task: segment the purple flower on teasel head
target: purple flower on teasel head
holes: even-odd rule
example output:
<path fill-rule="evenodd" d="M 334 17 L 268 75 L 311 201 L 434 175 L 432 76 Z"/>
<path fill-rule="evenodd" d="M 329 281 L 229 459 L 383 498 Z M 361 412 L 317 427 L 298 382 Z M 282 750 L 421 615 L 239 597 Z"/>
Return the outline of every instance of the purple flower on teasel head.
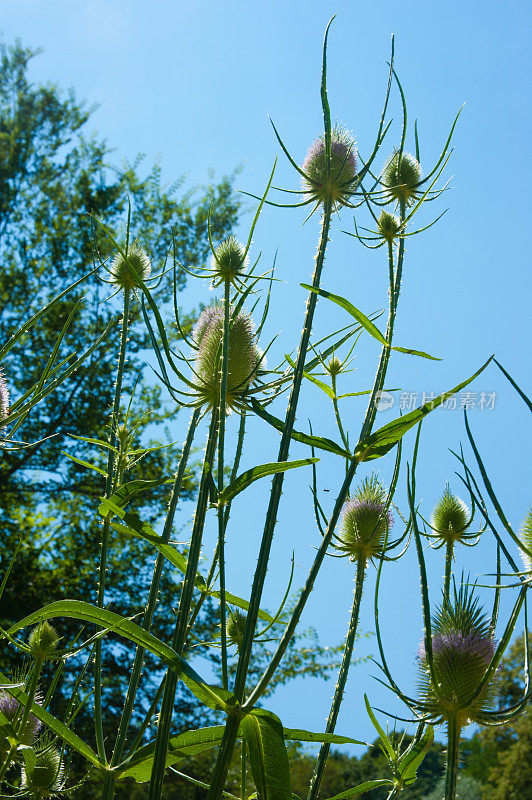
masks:
<path fill-rule="evenodd" d="M 22 713 L 22 707 L 18 700 L 11 696 L 8 692 L 0 691 L 0 712 L 11 724 L 17 717 L 20 721 Z M 34 742 L 42 725 L 41 721 L 32 713 L 30 713 L 25 729 L 22 736 L 22 743 L 30 745 Z M 0 722 L 0 736 L 2 733 L 2 726 Z"/>
<path fill-rule="evenodd" d="M 335 208 L 340 206 L 350 198 L 357 173 L 356 156 L 356 147 L 354 139 L 350 132 L 339 126 L 335 126 L 331 133 L 330 158 L 329 171 L 327 171 L 326 145 L 324 136 L 319 137 L 311 146 L 302 165 L 302 169 L 306 176 L 303 180 L 303 188 L 313 200 L 319 203 L 330 200 Z"/>

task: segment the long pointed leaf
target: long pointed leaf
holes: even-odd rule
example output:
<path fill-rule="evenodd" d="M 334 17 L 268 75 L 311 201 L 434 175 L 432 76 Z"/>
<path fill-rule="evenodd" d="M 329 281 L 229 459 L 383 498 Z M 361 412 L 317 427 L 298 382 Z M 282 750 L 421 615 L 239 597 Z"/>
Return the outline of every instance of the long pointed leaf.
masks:
<path fill-rule="evenodd" d="M 263 709 L 254 709 L 241 721 L 240 728 L 248 747 L 251 769 L 258 796 L 263 800 L 292 800 L 292 794 L 290 786 L 290 773 L 288 757 L 284 740 L 282 723 L 277 716 Z"/>
<path fill-rule="evenodd" d="M 252 483 L 260 478 L 297 468 L 310 465 L 319 461 L 319 458 L 308 458 L 299 460 L 279 462 L 274 462 L 257 466 L 243 473 L 224 489 L 219 496 L 218 504 L 223 505 L 231 500 L 244 490 Z"/>

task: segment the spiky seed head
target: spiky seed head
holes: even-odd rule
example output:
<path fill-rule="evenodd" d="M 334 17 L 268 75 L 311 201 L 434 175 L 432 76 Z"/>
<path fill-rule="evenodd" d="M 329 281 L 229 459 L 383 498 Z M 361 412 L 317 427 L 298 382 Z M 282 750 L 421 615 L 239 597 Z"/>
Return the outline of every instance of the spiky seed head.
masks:
<path fill-rule="evenodd" d="M 41 662 L 53 658 L 57 655 L 57 648 L 60 638 L 54 627 L 46 620 L 35 626 L 30 635 L 28 642 L 29 651 L 33 658 Z"/>
<path fill-rule="evenodd" d="M 378 219 L 378 230 L 381 236 L 387 241 L 391 243 L 397 236 L 401 227 L 401 221 L 397 216 L 383 210 Z"/>
<path fill-rule="evenodd" d="M 26 765 L 22 767 L 21 789 L 28 793 L 32 797 L 38 799 L 51 797 L 62 790 L 64 779 L 64 766 L 61 759 L 60 753 L 53 747 L 48 747 L 44 750 L 36 753 L 36 763 L 30 770 Z"/>
<path fill-rule="evenodd" d="M 202 402 L 212 407 L 218 405 L 220 398 L 224 318 L 223 306 L 219 305 L 212 305 L 203 310 L 193 331 L 193 336 L 198 347 L 195 368 L 198 379 L 196 388 Z M 234 409 L 251 384 L 256 380 L 258 367 L 263 355 L 256 343 L 256 334 L 251 316 L 244 312 L 240 312 L 230 319 L 228 345 L 228 367 L 226 397 L 227 409 Z"/>
<path fill-rule="evenodd" d="M 407 206 L 418 197 L 418 185 L 422 176 L 421 168 L 419 163 L 411 154 L 404 152 L 401 155 L 397 149 L 388 162 L 384 169 L 382 177 L 382 182 L 387 190 L 386 194 L 390 201 L 404 202 Z"/>
<path fill-rule="evenodd" d="M 7 418 L 9 414 L 9 391 L 5 379 L 3 371 L 0 368 L 0 430 L 3 423 Z"/>
<path fill-rule="evenodd" d="M 342 526 L 339 536 L 339 542 L 336 547 L 349 556 L 351 561 L 366 560 L 381 555 L 385 540 L 393 521 L 391 513 L 386 508 L 386 492 L 375 474 L 364 480 L 362 484 L 344 506 Z"/>
<path fill-rule="evenodd" d="M 247 618 L 245 614 L 238 610 L 230 610 L 226 623 L 226 630 L 227 638 L 230 644 L 236 645 L 238 649 L 240 649 L 243 641 L 245 627 Z"/>
<path fill-rule="evenodd" d="M 306 176 L 303 180 L 303 187 L 310 195 L 315 202 L 323 203 L 327 200 L 331 201 L 335 209 L 348 200 L 353 190 L 357 174 L 356 153 L 356 144 L 351 132 L 340 126 L 335 126 L 331 132 L 330 159 L 329 170 L 327 164 L 325 136 L 320 136 L 311 146 L 302 165 L 302 169 Z"/>
<path fill-rule="evenodd" d="M 339 360 L 337 356 L 333 356 L 329 361 L 326 368 L 328 372 L 332 377 L 336 377 L 340 373 L 342 368 L 342 364 L 340 360 Z"/>
<path fill-rule="evenodd" d="M 465 503 L 451 492 L 447 485 L 440 500 L 434 509 L 431 520 L 431 524 L 438 537 L 446 543 L 460 542 L 467 529 L 469 520 L 469 511 Z"/>
<path fill-rule="evenodd" d="M 143 248 L 142 248 L 135 242 L 128 246 L 127 257 L 121 253 L 117 254 L 111 263 L 110 268 L 111 281 L 123 290 L 131 290 L 139 286 L 139 278 L 143 283 L 148 279 L 151 272 L 151 262 Z"/>
<path fill-rule="evenodd" d="M 488 682 L 476 699 L 472 699 L 481 682 L 495 652 L 495 643 L 488 618 L 478 606 L 478 601 L 462 589 L 455 597 L 453 603 L 447 598 L 435 614 L 432 623 L 432 643 L 434 684 L 432 679 L 424 642 L 420 644 L 418 655 L 421 671 L 420 690 L 422 698 L 433 716 L 447 719 L 456 715 L 460 727 L 477 720 L 480 712 L 489 709 L 494 695 L 494 681 Z"/>
<path fill-rule="evenodd" d="M 520 537 L 523 544 L 528 550 L 532 552 L 532 508 L 525 518 L 521 526 Z M 526 571 L 532 573 L 532 559 L 530 555 L 523 550 L 522 553 L 522 558 Z"/>
<path fill-rule="evenodd" d="M 229 282 L 234 285 L 236 280 L 248 266 L 248 258 L 245 247 L 237 240 L 235 236 L 231 235 L 216 247 L 211 259 L 211 268 L 215 275 L 214 282 L 215 286 L 221 283 Z"/>
<path fill-rule="evenodd" d="M 22 708 L 20 702 L 5 691 L 0 691 L 0 712 L 8 721 L 11 725 L 17 718 L 20 721 L 22 717 Z M 41 721 L 32 713 L 30 712 L 26 726 L 19 736 L 23 744 L 32 745 L 35 741 L 42 725 Z M 7 727 L 0 724 L 0 740 L 7 735 Z"/>

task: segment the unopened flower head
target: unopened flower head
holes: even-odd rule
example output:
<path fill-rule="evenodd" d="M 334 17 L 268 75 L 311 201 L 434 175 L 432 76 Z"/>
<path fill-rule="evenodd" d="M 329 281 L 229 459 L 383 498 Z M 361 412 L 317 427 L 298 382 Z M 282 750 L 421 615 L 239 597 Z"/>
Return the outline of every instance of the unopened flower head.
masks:
<path fill-rule="evenodd" d="M 3 423 L 7 418 L 9 414 L 9 392 L 5 378 L 2 370 L 0 368 L 0 429 Z"/>
<path fill-rule="evenodd" d="M 489 622 L 471 595 L 462 590 L 455 598 L 453 604 L 448 598 L 435 615 L 432 624 L 432 656 L 434 685 L 426 652 L 425 641 L 420 644 L 418 654 L 421 670 L 420 691 L 424 702 L 433 716 L 448 719 L 455 716 L 460 726 L 476 721 L 479 713 L 489 709 L 493 695 L 493 680 L 487 683 L 478 695 L 474 697 L 495 652 L 495 643 Z"/>
<path fill-rule="evenodd" d="M 440 500 L 434 509 L 431 520 L 431 524 L 437 537 L 447 543 L 453 543 L 461 541 L 462 537 L 466 532 L 469 522 L 469 511 L 465 503 L 459 498 L 452 494 L 447 485 Z"/>
<path fill-rule="evenodd" d="M 230 644 L 236 645 L 238 649 L 240 649 L 243 641 L 245 627 L 247 618 L 245 614 L 238 610 L 230 610 L 226 623 L 226 630 L 227 638 Z"/>
<path fill-rule="evenodd" d="M 342 364 L 340 360 L 339 360 L 337 356 L 332 356 L 328 363 L 326 368 L 328 372 L 332 377 L 336 377 L 340 373 L 342 368 Z"/>
<path fill-rule="evenodd" d="M 412 155 L 405 152 L 401 154 L 396 150 L 388 162 L 384 169 L 381 181 L 386 188 L 386 196 L 391 201 L 403 202 L 407 206 L 418 197 L 418 186 L 422 176 L 421 168 L 419 163 Z"/>
<path fill-rule="evenodd" d="M 26 765 L 22 768 L 21 787 L 19 787 L 32 797 L 38 799 L 52 797 L 62 790 L 64 783 L 64 766 L 61 759 L 60 753 L 53 747 L 49 747 L 36 754 L 35 764 L 30 768 Z"/>
<path fill-rule="evenodd" d="M 136 242 L 129 245 L 126 257 L 123 253 L 118 253 L 110 264 L 110 271 L 111 281 L 123 290 L 132 290 L 140 285 L 139 278 L 143 283 L 149 278 L 151 271 L 151 263 L 145 251 Z"/>
<path fill-rule="evenodd" d="M 383 210 L 378 219 L 378 230 L 383 239 L 391 243 L 397 237 L 401 227 L 401 221 L 397 216 Z"/>
<path fill-rule="evenodd" d="M 342 528 L 338 537 L 339 541 L 337 548 L 347 554 L 352 561 L 367 560 L 382 554 L 386 538 L 393 521 L 390 511 L 386 509 L 386 492 L 376 476 L 372 476 L 366 479 L 344 506 Z"/>
<path fill-rule="evenodd" d="M 237 240 L 235 236 L 231 235 L 216 247 L 211 259 L 211 268 L 214 275 L 214 286 L 228 282 L 234 285 L 238 278 L 246 269 L 248 265 L 248 258 L 245 247 Z"/>
<path fill-rule="evenodd" d="M 224 313 L 222 305 L 210 305 L 203 310 L 193 331 L 193 337 L 198 347 L 198 352 L 195 364 L 195 371 L 198 379 L 197 390 L 202 402 L 212 407 L 216 406 L 220 399 Z M 256 343 L 256 334 L 251 316 L 244 312 L 240 312 L 230 319 L 228 346 L 228 367 L 226 397 L 227 409 L 234 409 L 252 382 L 256 380 L 259 363 L 263 363 L 262 353 Z"/>
<path fill-rule="evenodd" d="M 528 551 L 532 552 L 532 509 L 531 509 L 523 522 L 520 533 L 520 538 L 523 544 L 527 549 Z M 522 553 L 522 559 L 527 572 L 532 573 L 532 558 L 528 553 L 523 550 Z"/>
<path fill-rule="evenodd" d="M 28 642 L 29 651 L 32 657 L 41 662 L 56 657 L 57 653 L 57 648 L 60 638 L 54 627 L 46 620 L 35 626 L 30 635 Z"/>
<path fill-rule="evenodd" d="M 342 127 L 335 126 L 331 132 L 330 161 L 327 165 L 325 136 L 319 137 L 310 148 L 302 165 L 302 169 L 306 176 L 303 180 L 303 188 L 315 202 L 322 203 L 328 200 L 332 203 L 333 208 L 338 208 L 348 200 L 353 191 L 357 173 L 356 154 L 356 146 L 355 141 L 351 133 Z"/>
<path fill-rule="evenodd" d="M 6 691 L 0 691 L 0 713 L 7 719 L 10 724 L 22 720 L 23 708 L 18 700 L 13 697 Z M 41 727 L 42 723 L 31 711 L 23 732 L 21 733 L 20 737 L 23 744 L 30 745 L 34 743 Z M 6 731 L 0 723 L 0 740 L 6 732 Z"/>

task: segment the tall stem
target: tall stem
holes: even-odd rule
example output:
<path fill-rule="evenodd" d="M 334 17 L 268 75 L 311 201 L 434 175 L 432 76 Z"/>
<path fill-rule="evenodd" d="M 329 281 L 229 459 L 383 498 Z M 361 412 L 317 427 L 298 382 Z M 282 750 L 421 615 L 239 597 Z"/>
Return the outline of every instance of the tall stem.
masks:
<path fill-rule="evenodd" d="M 177 619 L 171 646 L 181 656 L 187 636 L 189 617 L 198 565 L 201 552 L 202 538 L 209 497 L 209 484 L 216 447 L 218 424 L 218 409 L 213 407 L 205 456 L 198 494 L 198 498 L 186 568 L 178 609 Z M 178 678 L 174 670 L 168 669 L 158 725 L 152 773 L 148 796 L 149 800 L 158 800 L 161 796 L 174 702 Z"/>
<path fill-rule="evenodd" d="M 112 494 L 115 462 L 115 449 L 117 441 L 117 430 L 126 353 L 130 303 L 130 290 L 125 288 L 121 337 L 115 391 L 111 422 L 110 447 L 108 454 L 107 473 L 105 492 L 105 497 L 109 498 Z M 102 701 L 102 646 L 101 639 L 97 639 L 95 646 L 94 709 L 95 732 L 98 754 L 102 760 L 106 761 L 103 730 Z M 108 544 L 109 540 L 110 517 L 106 516 L 103 521 L 102 544 L 99 573 L 99 578 L 97 604 L 100 608 L 104 608 Z"/>
<path fill-rule="evenodd" d="M 454 544 L 453 540 L 448 540 L 446 547 L 446 553 L 445 570 L 444 585 L 443 596 L 444 602 L 449 599 L 452 564 Z"/>
<path fill-rule="evenodd" d="M 461 728 L 455 716 L 451 716 L 448 720 L 447 724 L 448 734 L 447 759 L 446 779 L 445 800 L 456 800 L 456 793 L 458 772 L 459 760 L 460 736 Z"/>
<path fill-rule="evenodd" d="M 224 298 L 224 317 L 220 395 L 219 414 L 220 419 L 219 426 L 217 479 L 219 495 L 223 491 L 224 481 L 223 473 L 224 469 L 225 422 L 226 418 L 226 395 L 227 391 L 229 335 L 230 283 L 226 279 Z M 225 526 L 224 522 L 225 510 L 221 504 L 218 509 L 218 546 L 220 593 L 221 658 L 222 666 L 222 684 L 224 688 L 228 688 L 227 637 L 226 630 L 226 596 L 225 573 Z"/>
<path fill-rule="evenodd" d="M 263 588 L 268 566 L 269 557 L 283 484 L 284 473 L 277 473 L 273 479 L 263 535 L 255 574 L 235 681 L 234 692 L 239 702 L 243 702 L 247 675 Z M 277 461 L 285 461 L 288 457 L 292 431 L 294 426 L 301 385 L 317 299 L 317 293 L 311 292 L 308 297 L 306 315 L 302 333 L 290 396 Z M 221 797 L 237 735 L 238 727 L 227 724 L 224 733 L 207 800 L 217 800 Z M 332 209 L 332 200 L 327 200 L 324 204 L 320 240 L 316 256 L 312 287 L 319 288 L 328 239 Z"/>
<path fill-rule="evenodd" d="M 134 662 L 131 671 L 131 676 L 110 766 L 116 766 L 119 762 L 123 753 L 136 695 L 140 680 L 145 653 L 145 648 L 138 646 L 136 650 Z M 168 509 L 162 534 L 162 539 L 165 544 L 169 541 L 171 534 L 184 476 L 192 444 L 200 415 L 200 410 L 196 409 L 193 413 L 181 455 L 170 498 Z M 149 632 L 151 628 L 159 591 L 161 576 L 165 561 L 164 555 L 158 553 L 156 560 L 145 611 L 142 622 L 142 628 Z M 107 773 L 102 790 L 102 800 L 108 800 L 113 796 L 115 777 Z"/>
<path fill-rule="evenodd" d="M 332 704 L 327 722 L 326 733 L 334 733 L 335 728 L 342 701 L 352 657 L 355 639 L 357 631 L 366 567 L 366 562 L 363 558 L 357 562 L 357 570 L 355 584 L 355 590 L 349 627 L 341 666 Z M 322 778 L 330 748 L 330 743 L 322 743 L 312 777 L 307 800 L 316 800 L 320 789 Z"/>

